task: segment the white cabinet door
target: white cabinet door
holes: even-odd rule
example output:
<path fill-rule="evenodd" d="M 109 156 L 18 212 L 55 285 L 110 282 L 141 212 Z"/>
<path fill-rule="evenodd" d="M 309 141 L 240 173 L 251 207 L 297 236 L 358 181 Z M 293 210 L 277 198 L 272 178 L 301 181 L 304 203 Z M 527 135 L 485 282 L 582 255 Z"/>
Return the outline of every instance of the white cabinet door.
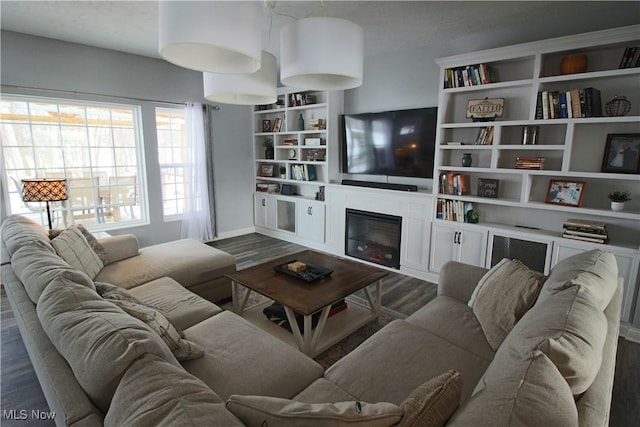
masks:
<path fill-rule="evenodd" d="M 258 194 L 254 194 L 254 205 L 255 225 L 259 227 L 263 227 L 272 229 L 276 229 L 276 220 L 274 198 L 268 195 Z"/>
<path fill-rule="evenodd" d="M 487 239 L 488 231 L 476 228 L 468 228 L 461 226 L 459 226 L 457 240 L 459 248 L 459 255 L 457 260 L 463 263 L 470 264 L 476 266 L 484 266 L 486 254 Z"/>
<path fill-rule="evenodd" d="M 433 222 L 432 233 L 430 256 L 430 271 L 437 273 L 439 273 L 443 265 L 450 260 L 457 260 L 458 254 L 458 245 L 454 242 L 458 235 L 458 228 L 457 224 L 441 223 L 442 222 L 437 223 Z"/>
<path fill-rule="evenodd" d="M 298 200 L 297 205 L 297 223 L 298 236 L 316 242 L 324 243 L 325 239 L 325 208 L 324 203 L 304 200 Z"/>
<path fill-rule="evenodd" d="M 623 278 L 624 286 L 621 316 L 621 321 L 626 322 L 631 322 L 634 311 L 634 306 L 636 299 L 638 272 L 640 261 L 640 256 L 612 247 L 607 249 L 613 253 L 617 261 L 619 276 Z M 577 242 L 567 242 L 566 239 L 558 239 L 554 245 L 553 256 L 553 267 L 562 260 L 574 255 L 593 249 L 589 244 Z"/>
<path fill-rule="evenodd" d="M 429 239 L 430 229 L 429 222 L 423 218 L 415 218 L 409 217 L 403 219 L 402 230 L 402 235 L 401 264 L 402 266 L 422 271 L 428 271 L 429 253 Z"/>

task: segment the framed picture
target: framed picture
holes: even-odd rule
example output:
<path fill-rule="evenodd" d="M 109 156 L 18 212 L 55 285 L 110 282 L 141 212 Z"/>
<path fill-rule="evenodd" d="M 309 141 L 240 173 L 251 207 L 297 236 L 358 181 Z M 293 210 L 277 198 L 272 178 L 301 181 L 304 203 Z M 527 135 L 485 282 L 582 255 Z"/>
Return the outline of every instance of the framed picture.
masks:
<path fill-rule="evenodd" d="M 272 130 L 271 124 L 271 120 L 262 120 L 262 132 L 271 132 Z"/>
<path fill-rule="evenodd" d="M 497 179 L 478 178 L 477 183 L 477 194 L 479 197 L 496 198 L 498 197 L 499 185 L 499 180 Z"/>
<path fill-rule="evenodd" d="M 274 177 L 275 169 L 273 164 L 260 164 L 259 169 L 259 176 L 264 177 Z"/>
<path fill-rule="evenodd" d="M 584 194 L 584 190 L 586 183 L 582 181 L 550 180 L 545 202 L 548 203 L 569 206 L 580 207 L 582 203 Z"/>
<path fill-rule="evenodd" d="M 640 134 L 608 134 L 602 164 L 601 172 L 640 174 Z"/>

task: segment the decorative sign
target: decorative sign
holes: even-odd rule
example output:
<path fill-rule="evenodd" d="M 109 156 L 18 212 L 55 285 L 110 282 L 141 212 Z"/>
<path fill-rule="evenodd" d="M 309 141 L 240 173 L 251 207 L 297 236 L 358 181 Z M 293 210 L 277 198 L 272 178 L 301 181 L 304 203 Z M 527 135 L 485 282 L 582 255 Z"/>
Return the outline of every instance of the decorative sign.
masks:
<path fill-rule="evenodd" d="M 477 195 L 480 197 L 497 198 L 499 189 L 499 180 L 495 179 L 478 178 L 477 183 Z"/>
<path fill-rule="evenodd" d="M 504 98 L 485 98 L 483 99 L 469 100 L 467 104 L 466 117 L 472 119 L 475 121 L 490 121 L 503 116 L 504 104 Z"/>

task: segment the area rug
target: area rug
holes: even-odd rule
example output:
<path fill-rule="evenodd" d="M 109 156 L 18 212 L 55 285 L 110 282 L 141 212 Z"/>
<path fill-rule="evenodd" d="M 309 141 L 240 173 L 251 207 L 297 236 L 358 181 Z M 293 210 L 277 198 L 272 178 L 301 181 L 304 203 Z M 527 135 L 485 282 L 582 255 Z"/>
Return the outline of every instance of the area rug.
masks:
<path fill-rule="evenodd" d="M 378 319 L 368 323 L 344 339 L 314 358 L 325 369 L 329 367 L 352 351 L 367 339 L 387 324 L 394 320 L 406 318 L 404 314 L 395 311 L 385 307 L 381 307 L 381 314 Z M 251 306 L 266 300 L 266 297 L 260 295 L 252 292 L 248 298 L 247 305 Z M 347 304 L 357 304 L 363 306 L 368 306 L 366 300 L 355 295 L 352 295 L 346 298 Z M 226 310 L 232 310 L 232 303 L 229 302 L 220 306 Z"/>

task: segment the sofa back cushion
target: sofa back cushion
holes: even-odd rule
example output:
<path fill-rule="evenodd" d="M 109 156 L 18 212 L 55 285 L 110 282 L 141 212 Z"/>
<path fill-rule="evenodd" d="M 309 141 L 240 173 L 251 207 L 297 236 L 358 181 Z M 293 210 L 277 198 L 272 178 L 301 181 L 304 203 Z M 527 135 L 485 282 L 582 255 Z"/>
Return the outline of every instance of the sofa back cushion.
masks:
<path fill-rule="evenodd" d="M 106 427 L 135 426 L 225 426 L 231 427 L 244 425 L 226 409 L 223 400 L 219 397 L 200 380 L 184 370 L 154 355 L 147 354 L 136 360 L 123 376 L 116 390 L 108 412 L 103 423 Z"/>
<path fill-rule="evenodd" d="M 50 252 L 54 252 L 53 248 L 49 243 L 47 232 L 41 225 L 30 219 L 21 215 L 9 215 L 3 222 L 1 235 L 7 250 L 11 256 L 21 247 L 26 244 L 36 241 L 41 241 Z"/>
<path fill-rule="evenodd" d="M 57 277 L 64 277 L 76 283 L 81 284 L 90 289 L 95 289 L 92 280 L 84 273 L 71 267 L 70 265 L 57 255 L 49 243 L 37 240 L 21 246 L 12 256 L 12 267 L 16 275 L 24 285 L 25 289 L 33 303 L 37 304 L 40 297 L 47 286 Z"/>
<path fill-rule="evenodd" d="M 72 225 L 66 229 L 51 241 L 52 244 L 60 257 L 76 269 L 81 271 L 88 275 L 91 279 L 95 278 L 103 267 L 104 263 L 91 247 L 81 231 L 77 227 Z"/>
<path fill-rule="evenodd" d="M 108 410 L 111 400 L 122 377 L 135 360 L 147 354 L 152 354 L 178 367 L 180 366 L 167 347 L 153 331 L 141 321 L 130 316 L 111 303 L 101 298 L 95 290 L 74 282 L 64 277 L 56 277 L 44 291 L 37 306 L 38 317 L 47 335 L 58 351 L 70 365 L 77 380 L 98 408 L 105 414 Z"/>

